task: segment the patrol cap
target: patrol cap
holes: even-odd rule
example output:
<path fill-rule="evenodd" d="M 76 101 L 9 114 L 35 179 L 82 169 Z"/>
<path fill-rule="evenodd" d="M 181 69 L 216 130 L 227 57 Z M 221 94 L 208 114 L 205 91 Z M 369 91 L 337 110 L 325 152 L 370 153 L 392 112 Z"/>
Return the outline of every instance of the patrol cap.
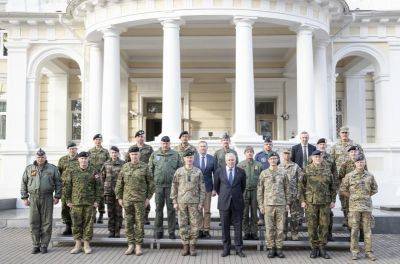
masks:
<path fill-rule="evenodd" d="M 67 149 L 72 148 L 77 146 L 76 143 L 72 142 L 71 142 L 67 145 Z"/>
<path fill-rule="evenodd" d="M 230 137 L 228 133 L 224 133 L 222 136 L 222 139 L 226 139 L 230 140 Z"/>
<path fill-rule="evenodd" d="M 135 146 L 131 146 L 128 151 L 128 153 L 132 153 L 139 152 L 139 147 Z"/>
<path fill-rule="evenodd" d="M 45 151 L 40 148 L 39 148 L 37 152 L 36 151 L 36 156 L 41 157 L 45 155 L 46 155 Z"/>
<path fill-rule="evenodd" d="M 264 141 L 264 143 L 272 143 L 272 141 L 270 137 L 266 137 Z"/>
<path fill-rule="evenodd" d="M 183 135 L 189 135 L 188 131 L 182 131 L 179 136 L 179 140 Z"/>
<path fill-rule="evenodd" d="M 183 155 L 183 157 L 194 156 L 195 152 L 194 154 L 194 151 L 190 150 L 187 150 L 183 153 L 182 157 Z"/>
<path fill-rule="evenodd" d="M 119 148 L 115 146 L 113 146 L 109 149 L 114 151 L 116 152 L 119 152 Z"/>
<path fill-rule="evenodd" d="M 349 131 L 349 127 L 345 126 L 342 126 L 340 129 L 340 133 L 348 133 Z"/>
<path fill-rule="evenodd" d="M 96 134 L 95 136 L 94 134 L 93 140 L 98 139 L 102 139 L 102 135 L 100 134 Z"/>
<path fill-rule="evenodd" d="M 354 145 L 348 148 L 348 152 L 352 151 L 353 150 L 358 150 L 358 147 Z"/>
<path fill-rule="evenodd" d="M 135 133 L 135 137 L 137 137 L 145 134 L 145 131 L 143 130 L 139 130 Z"/>
<path fill-rule="evenodd" d="M 168 136 L 164 136 L 161 138 L 161 142 L 170 142 L 170 138 Z"/>
<path fill-rule="evenodd" d="M 327 143 L 325 138 L 320 138 L 317 142 L 317 144 L 326 143 Z"/>
<path fill-rule="evenodd" d="M 83 158 L 88 158 L 90 154 L 88 153 L 90 152 L 82 151 L 77 155 L 78 158 L 85 157 Z"/>
<path fill-rule="evenodd" d="M 245 154 L 247 151 L 250 151 L 254 153 L 254 148 L 251 146 L 246 146 L 245 150 L 244 151 Z"/>
<path fill-rule="evenodd" d="M 277 153 L 273 151 L 274 152 L 271 152 L 268 156 L 268 158 L 275 157 L 279 158 L 279 157 L 278 153 Z"/>
<path fill-rule="evenodd" d="M 283 150 L 283 154 L 284 153 L 290 154 L 291 153 L 291 149 L 290 148 L 286 148 Z"/>
<path fill-rule="evenodd" d="M 317 156 L 321 155 L 322 152 L 318 150 L 314 150 L 311 155 L 313 156 Z"/>
<path fill-rule="evenodd" d="M 365 156 L 362 154 L 360 154 L 356 156 L 355 159 L 356 162 L 359 161 L 365 160 Z"/>

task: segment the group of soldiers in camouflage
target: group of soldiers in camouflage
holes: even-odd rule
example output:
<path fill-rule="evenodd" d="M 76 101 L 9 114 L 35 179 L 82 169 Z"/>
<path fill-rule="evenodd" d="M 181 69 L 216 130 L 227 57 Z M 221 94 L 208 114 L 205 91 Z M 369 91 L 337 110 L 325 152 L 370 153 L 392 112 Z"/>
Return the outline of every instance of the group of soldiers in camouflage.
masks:
<path fill-rule="evenodd" d="M 168 234 L 170 239 L 175 239 L 176 212 L 178 216 L 179 232 L 183 246 L 181 254 L 195 256 L 198 236 L 209 238 L 211 197 L 216 195 L 212 187 L 212 173 L 218 168 L 226 168 L 226 154 L 239 156 L 230 146 L 230 138 L 226 133 L 221 140 L 222 148 L 216 151 L 213 157 L 207 153 L 207 144 L 204 140 L 199 143 L 199 153 L 189 142 L 189 132 L 183 131 L 179 136 L 181 143 L 173 150 L 168 136 L 161 137 L 161 148 L 154 152 L 152 147 L 145 144 L 145 132 L 141 130 L 135 134 L 136 144 L 130 147 L 124 161 L 119 156 L 119 149 L 114 146 L 108 150 L 102 147 L 102 138 L 99 133 L 93 137 L 95 148 L 77 153 L 77 147 L 74 143 L 68 144 L 68 154 L 60 159 L 57 167 L 47 163 L 45 152 L 41 149 L 36 153 L 36 161 L 25 169 L 21 186 L 21 197 L 30 210 L 31 231 L 33 243 L 32 253 L 46 253 L 51 234 L 53 204 L 57 204 L 60 198 L 62 203 L 62 218 L 66 226 L 63 235 L 73 235 L 76 244 L 70 253 L 75 254 L 83 251 L 88 254 L 92 252 L 89 244 L 93 235 L 93 224 L 96 219 L 96 207 L 99 212 L 98 223 L 102 223 L 105 203 L 107 204 L 109 237 L 120 237 L 124 208 L 128 248 L 124 254 L 142 255 L 144 225 L 148 223 L 148 213 L 150 209 L 150 200 L 155 193 L 155 207 L 154 235 L 156 239 L 163 238 L 163 208 L 167 206 Z M 244 193 L 245 206 L 243 216 L 244 239 L 258 239 L 258 225 L 265 222 L 268 257 L 284 258 L 283 243 L 289 231 L 291 240 L 298 240 L 302 217 L 305 212 L 311 250 L 310 257 L 331 258 L 326 250 L 327 241 L 331 238 L 334 207 L 338 191 L 344 216 L 343 224 L 351 229 L 351 247 L 352 259 L 358 259 L 359 249 L 358 245 L 360 229 L 364 236 L 366 256 L 371 260 L 377 259 L 372 252 L 371 236 L 372 208 L 371 196 L 377 193 L 377 185 L 373 175 L 367 171 L 365 159 L 362 148 L 350 140 L 348 128 L 340 128 L 340 141 L 333 146 L 330 155 L 326 151 L 326 139 L 317 140 L 317 149 L 308 155 L 304 164 L 296 164 L 291 157 L 292 150 L 286 148 L 282 154 L 282 163 L 277 152 L 272 150 L 272 141 L 266 138 L 263 150 L 254 157 L 254 150 L 250 145 L 244 150 L 245 159 L 236 165 L 246 172 L 246 187 Z M 211 166 L 208 174 L 206 164 Z"/>

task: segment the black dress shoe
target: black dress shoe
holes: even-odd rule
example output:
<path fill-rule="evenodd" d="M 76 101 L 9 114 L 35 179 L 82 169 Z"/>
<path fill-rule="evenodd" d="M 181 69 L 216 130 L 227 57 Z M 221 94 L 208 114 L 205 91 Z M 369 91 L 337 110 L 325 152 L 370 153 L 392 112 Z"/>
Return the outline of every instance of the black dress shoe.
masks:
<path fill-rule="evenodd" d="M 250 240 L 251 238 L 251 237 L 250 233 L 246 233 L 243 238 L 243 240 Z"/>
<path fill-rule="evenodd" d="M 46 254 L 48 251 L 47 247 L 46 246 L 42 246 L 40 249 L 40 250 L 42 254 Z"/>
<path fill-rule="evenodd" d="M 108 237 L 110 238 L 114 238 L 115 237 L 115 233 L 113 232 L 109 232 Z"/>
<path fill-rule="evenodd" d="M 241 251 L 236 251 L 236 255 L 242 258 L 246 257 L 246 255 Z"/>
<path fill-rule="evenodd" d="M 230 251 L 229 250 L 225 250 L 221 253 L 221 257 L 226 257 L 230 255 Z"/>
<path fill-rule="evenodd" d="M 210 233 L 208 232 L 210 231 L 203 231 L 203 237 L 207 239 L 210 239 L 211 237 Z"/>
<path fill-rule="evenodd" d="M 318 249 L 314 248 L 313 248 L 310 253 L 310 258 L 317 258 L 318 256 Z"/>
<path fill-rule="evenodd" d="M 98 220 L 97 218 L 97 223 L 100 224 L 104 223 L 103 222 L 103 213 L 100 213 L 99 216 Z"/>
<path fill-rule="evenodd" d="M 40 252 L 40 248 L 38 247 L 33 247 L 31 253 L 32 254 L 36 254 Z"/>
<path fill-rule="evenodd" d="M 169 239 L 176 239 L 175 233 L 169 233 Z"/>
<path fill-rule="evenodd" d="M 267 257 L 269 258 L 273 258 L 277 255 L 276 254 L 275 248 L 271 248 L 273 249 L 268 249 L 268 252 Z"/>
<path fill-rule="evenodd" d="M 328 234 L 327 240 L 329 241 L 333 241 L 333 239 L 332 234 Z"/>
<path fill-rule="evenodd" d="M 155 238 L 158 239 L 162 239 L 163 237 L 163 232 L 156 232 L 155 234 Z"/>
<path fill-rule="evenodd" d="M 199 230 L 198 238 L 203 238 L 204 236 L 204 232 L 201 230 Z"/>
<path fill-rule="evenodd" d="M 67 236 L 72 235 L 72 232 L 71 225 L 67 224 L 65 229 L 62 233 L 63 236 Z"/>

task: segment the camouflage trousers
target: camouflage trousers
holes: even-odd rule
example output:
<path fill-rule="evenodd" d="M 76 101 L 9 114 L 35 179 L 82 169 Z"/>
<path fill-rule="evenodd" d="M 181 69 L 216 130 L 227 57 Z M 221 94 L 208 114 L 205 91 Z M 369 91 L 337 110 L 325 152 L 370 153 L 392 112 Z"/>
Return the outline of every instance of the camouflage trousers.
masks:
<path fill-rule="evenodd" d="M 132 244 L 141 245 L 143 244 L 144 230 L 144 217 L 145 211 L 144 202 L 140 201 L 141 202 L 131 202 L 124 205 L 125 214 L 126 234 L 128 244 Z"/>
<path fill-rule="evenodd" d="M 107 205 L 108 221 L 108 230 L 113 233 L 119 233 L 122 226 L 123 217 L 122 214 L 122 208 L 119 204 L 118 201 L 115 196 L 108 195 L 106 196 L 105 197 L 105 201 Z"/>
<path fill-rule="evenodd" d="M 258 228 L 257 221 L 258 223 L 257 210 L 258 206 L 257 201 L 257 190 L 245 190 L 244 197 L 243 225 L 243 232 L 246 234 L 257 234 Z"/>
<path fill-rule="evenodd" d="M 198 204 L 179 204 L 178 215 L 179 229 L 179 233 L 183 244 L 189 245 L 195 245 L 197 242 L 200 220 L 200 212 L 198 209 Z"/>
<path fill-rule="evenodd" d="M 64 195 L 61 199 L 61 215 L 63 223 L 67 225 L 72 225 L 72 222 L 70 209 L 67 205 L 67 203 L 65 198 Z"/>
<path fill-rule="evenodd" d="M 289 230 L 289 221 L 290 223 L 290 231 L 292 236 L 298 234 L 299 230 L 300 221 L 302 217 L 302 210 L 299 199 L 294 201 L 289 206 L 290 214 L 290 218 L 289 220 L 288 213 L 288 212 L 285 213 L 286 217 L 285 222 L 285 233 L 286 235 Z"/>
<path fill-rule="evenodd" d="M 267 248 L 273 248 L 275 247 L 279 249 L 283 248 L 284 232 L 285 215 L 286 211 L 285 205 L 268 205 L 264 207 L 265 227 L 266 231 L 265 232 L 266 242 Z"/>
<path fill-rule="evenodd" d="M 364 238 L 365 252 L 368 253 L 372 252 L 372 235 L 371 230 L 372 216 L 371 212 L 363 212 L 349 212 L 349 224 L 351 228 L 351 242 L 350 249 L 352 253 L 360 253 L 359 244 L 358 246 L 360 227 L 361 227 L 364 234 Z"/>
<path fill-rule="evenodd" d="M 92 205 L 74 205 L 71 209 L 72 226 L 72 230 L 73 236 L 75 240 L 80 240 L 82 239 L 86 241 L 90 241 L 92 239 L 93 235 L 93 225 L 94 219 L 93 215 L 96 210 Z"/>
<path fill-rule="evenodd" d="M 155 209 L 156 214 L 155 219 L 155 232 L 163 232 L 163 211 L 165 204 L 167 207 L 168 230 L 169 233 L 174 233 L 175 231 L 176 219 L 176 215 L 170 195 L 171 187 L 160 187 L 156 187 L 155 195 L 156 211 Z"/>
<path fill-rule="evenodd" d="M 306 213 L 307 224 L 309 240 L 312 248 L 316 248 L 320 246 L 325 246 L 327 243 L 327 238 L 330 221 L 330 207 L 329 203 L 327 204 L 307 204 Z"/>
<path fill-rule="evenodd" d="M 340 194 L 339 193 L 339 197 L 341 204 L 341 209 L 344 215 L 344 219 L 343 222 L 347 224 L 348 226 L 348 222 L 349 206 L 349 198 Z"/>
<path fill-rule="evenodd" d="M 210 211 L 211 204 L 212 192 L 206 192 L 205 194 L 204 205 L 202 210 L 200 213 L 200 229 L 203 231 L 210 231 L 211 214 Z"/>
<path fill-rule="evenodd" d="M 36 247 L 43 246 L 47 247 L 50 241 L 52 233 L 53 207 L 53 197 L 50 193 L 50 195 L 31 195 L 29 198 L 30 203 L 29 210 L 29 214 L 30 228 L 33 245 Z"/>

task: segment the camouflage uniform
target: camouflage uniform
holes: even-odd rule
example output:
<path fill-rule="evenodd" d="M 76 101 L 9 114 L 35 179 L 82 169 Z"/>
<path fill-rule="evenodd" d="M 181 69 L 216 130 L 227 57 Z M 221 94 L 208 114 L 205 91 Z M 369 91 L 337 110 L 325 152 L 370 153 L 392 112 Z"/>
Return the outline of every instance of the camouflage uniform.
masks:
<path fill-rule="evenodd" d="M 218 150 L 214 153 L 214 158 L 216 162 L 216 168 L 224 168 L 226 167 L 225 156 L 228 153 L 233 153 L 236 157 L 236 165 L 238 162 L 238 156 L 236 151 L 230 148 L 228 148 L 226 152 L 224 148 L 222 148 Z"/>
<path fill-rule="evenodd" d="M 108 150 L 102 147 L 98 148 L 94 147 L 88 151 L 90 154 L 89 158 L 89 162 L 93 165 L 95 169 L 99 172 L 101 171 L 102 167 L 106 161 L 110 159 L 110 156 Z M 99 213 L 104 214 L 105 212 L 104 199 L 103 195 L 101 195 L 101 199 L 99 203 L 98 209 L 97 209 Z M 96 214 L 96 210 L 94 210 L 94 217 Z"/>
<path fill-rule="evenodd" d="M 336 163 L 332 155 L 328 154 L 330 153 L 323 152 L 321 155 L 324 161 L 328 163 L 332 173 L 334 181 L 335 181 L 335 189 L 338 190 L 339 188 L 339 181 Z M 333 212 L 331 208 L 330 211 L 330 219 L 328 233 L 328 239 L 333 240 L 332 238 L 333 230 Z"/>
<path fill-rule="evenodd" d="M 73 236 L 75 240 L 80 240 L 91 241 L 93 234 L 93 225 L 95 208 L 94 208 L 93 204 L 100 201 L 103 192 L 102 190 L 101 181 L 97 171 L 93 166 L 90 165 L 85 169 L 80 168 L 79 166 L 71 170 L 68 170 L 66 174 L 67 178 L 65 189 L 66 190 L 65 197 L 68 203 L 72 203 L 73 206 L 71 210 Z"/>
<path fill-rule="evenodd" d="M 164 203 L 167 207 L 168 229 L 170 234 L 175 232 L 175 226 L 176 218 L 175 211 L 173 207 L 172 200 L 170 197 L 171 185 L 175 171 L 182 166 L 182 161 L 180 155 L 175 151 L 171 149 L 165 152 L 160 149 L 152 153 L 148 164 L 150 172 L 154 180 L 156 189 L 155 194 L 156 211 L 155 224 L 155 232 L 159 233 L 163 231 L 163 213 Z"/>
<path fill-rule="evenodd" d="M 290 204 L 289 195 L 289 181 L 288 176 L 283 168 L 278 168 L 273 171 L 271 166 L 269 169 L 264 170 L 261 172 L 257 190 L 257 200 L 260 209 L 264 209 L 266 233 L 266 240 L 267 248 L 271 249 L 273 248 L 282 249 L 284 237 L 284 229 L 286 205 Z"/>
<path fill-rule="evenodd" d="M 178 145 L 173 149 L 178 152 L 182 159 L 183 159 L 183 153 L 188 150 L 190 150 L 194 152 L 195 153 L 197 153 L 197 151 L 196 147 L 190 144 L 185 145 L 182 143 Z"/>
<path fill-rule="evenodd" d="M 260 162 L 253 160 L 243 160 L 237 165 L 244 170 L 246 174 L 246 188 L 244 194 L 244 201 L 245 203 L 243 219 L 243 232 L 246 234 L 250 234 L 257 235 L 258 228 L 257 227 L 257 223 L 258 219 L 257 214 L 257 188 L 260 172 L 261 174 L 263 166 Z M 250 212 L 250 217 L 248 216 Z"/>
<path fill-rule="evenodd" d="M 66 155 L 62 157 L 61 157 L 58 162 L 58 169 L 61 176 L 63 190 L 62 193 L 64 194 L 65 192 L 66 175 L 66 171 L 67 169 L 71 169 L 79 165 L 76 155 L 74 157 L 70 157 L 70 155 Z M 70 209 L 67 205 L 66 200 L 64 195 L 62 195 L 61 200 L 61 205 L 62 207 L 61 212 L 61 216 L 64 224 L 71 226 L 72 222 L 71 218 Z"/>
<path fill-rule="evenodd" d="M 362 226 L 364 234 L 364 241 L 366 254 L 372 253 L 372 237 L 371 229 L 372 215 L 372 203 L 371 196 L 377 193 L 378 187 L 373 175 L 366 170 L 361 172 L 354 170 L 345 176 L 340 187 L 340 192 L 345 193 L 349 195 L 349 221 L 351 229 L 351 251 L 354 255 L 359 253 L 359 246 L 358 246 L 360 226 Z"/>
<path fill-rule="evenodd" d="M 308 232 L 309 240 L 312 248 L 323 247 L 326 245 L 329 226 L 330 203 L 335 202 L 336 194 L 335 183 L 330 166 L 327 162 L 323 161 L 318 165 L 313 164 L 313 163 L 306 166 L 303 177 L 299 184 L 300 202 L 305 202 L 307 206 L 306 213 Z"/>
<path fill-rule="evenodd" d="M 30 203 L 29 212 L 30 228 L 33 245 L 35 247 L 43 246 L 47 248 L 51 238 L 52 232 L 53 208 L 53 192 L 54 194 L 54 198 L 61 199 L 61 180 L 57 167 L 46 162 L 40 169 L 35 160 L 32 164 L 27 166 L 22 177 L 21 188 L 21 199 L 29 199 Z"/>
<path fill-rule="evenodd" d="M 200 221 L 200 212 L 198 208 L 199 205 L 203 205 L 205 196 L 205 188 L 203 176 L 201 170 L 195 167 L 189 169 L 182 167 L 175 172 L 171 188 L 171 194 L 170 198 L 172 199 L 174 204 L 178 204 L 179 233 L 183 244 L 189 245 L 195 245 L 197 241 Z"/>
<path fill-rule="evenodd" d="M 139 162 L 138 164 L 133 164 L 129 162 L 124 164 L 119 175 L 115 189 L 116 197 L 118 199 L 122 199 L 125 212 L 126 234 L 128 244 L 132 244 L 140 245 L 143 243 L 144 231 L 144 211 L 145 213 L 144 203 L 146 199 L 151 199 L 154 193 L 154 183 L 149 171 L 147 164 L 143 162 Z"/>
<path fill-rule="evenodd" d="M 118 159 L 114 161 L 110 159 L 110 160 L 105 162 L 101 171 L 102 179 L 104 190 L 104 195 L 105 201 L 107 205 L 108 217 L 108 229 L 110 233 L 119 234 L 122 224 L 123 219 L 122 212 L 122 208 L 119 204 L 114 191 L 117 179 L 123 165 L 124 161 L 118 158 Z"/>
<path fill-rule="evenodd" d="M 286 162 L 288 163 L 282 163 L 278 166 L 285 171 L 288 177 L 289 181 L 289 198 L 290 204 L 289 202 L 290 214 L 290 227 L 292 236 L 297 236 L 299 231 L 300 220 L 302 215 L 301 205 L 300 205 L 298 189 L 298 182 L 302 179 L 303 175 L 302 169 L 295 163 L 291 161 Z M 288 229 L 289 220 L 286 216 L 285 227 L 285 233 L 289 232 Z"/>

